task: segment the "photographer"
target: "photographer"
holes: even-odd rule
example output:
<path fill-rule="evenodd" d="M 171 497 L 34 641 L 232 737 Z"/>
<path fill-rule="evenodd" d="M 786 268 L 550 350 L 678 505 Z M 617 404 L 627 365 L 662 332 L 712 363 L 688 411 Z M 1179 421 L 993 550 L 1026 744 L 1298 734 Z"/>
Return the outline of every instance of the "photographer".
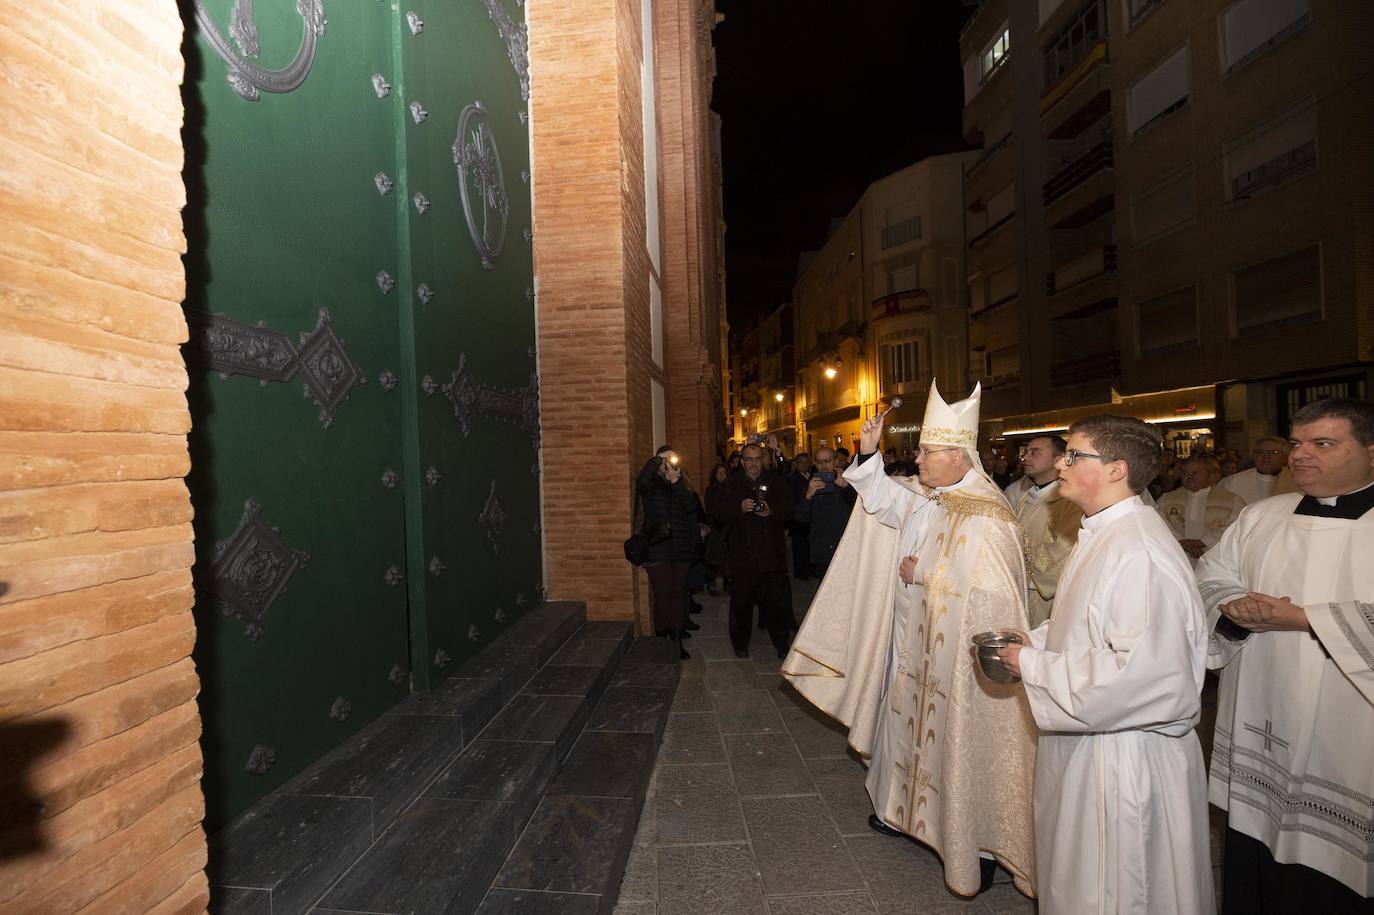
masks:
<path fill-rule="evenodd" d="M 748 444 L 742 451 L 742 469 L 708 492 L 708 512 L 729 524 L 728 570 L 731 577 L 730 635 L 736 658 L 747 658 L 755 605 L 759 606 L 759 623 L 767 630 L 780 659 L 789 648 L 790 631 L 796 628 L 792 612 L 790 583 L 787 573 L 785 525 L 794 513 L 790 490 L 783 478 L 764 469 L 764 450 L 759 444 Z"/>
<path fill-rule="evenodd" d="M 816 468 L 809 481 L 803 495 L 797 502 L 795 516 L 799 522 L 810 522 L 809 545 L 811 569 L 818 578 L 823 578 L 848 523 L 857 495 L 846 479 L 834 470 L 835 456 L 831 449 L 823 447 L 816 450 L 815 458 Z"/>
<path fill-rule="evenodd" d="M 643 505 L 642 531 L 650 542 L 643 566 L 648 574 L 652 589 L 652 613 L 656 633 L 678 643 L 682 660 L 689 657 L 681 645 L 687 621 L 688 604 L 687 579 L 689 568 L 698 558 L 701 535 L 698 514 L 699 499 L 688 485 L 677 455 L 665 445 L 645 464 L 636 481 L 636 488 Z"/>

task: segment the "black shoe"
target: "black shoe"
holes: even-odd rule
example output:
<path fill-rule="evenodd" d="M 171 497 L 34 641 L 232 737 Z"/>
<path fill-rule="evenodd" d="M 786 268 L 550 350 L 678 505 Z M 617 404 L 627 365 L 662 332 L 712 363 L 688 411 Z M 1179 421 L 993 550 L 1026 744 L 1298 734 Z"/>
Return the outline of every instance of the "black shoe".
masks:
<path fill-rule="evenodd" d="M 680 660 L 689 660 L 690 656 L 686 649 L 682 647 L 681 643 L 679 641 L 680 656 Z"/>
<path fill-rule="evenodd" d="M 735 657 L 741 659 L 749 659 L 749 653 L 747 649 L 740 649 L 736 648 L 734 651 Z"/>
<path fill-rule="evenodd" d="M 688 631 L 693 631 L 701 629 L 701 625 L 689 619 L 684 623 L 684 629 Z"/>
<path fill-rule="evenodd" d="M 880 819 L 876 813 L 869 815 L 868 822 L 869 827 L 879 833 L 886 836 L 897 837 L 901 837 L 906 834 L 888 825 Z"/>
<path fill-rule="evenodd" d="M 979 894 L 986 892 L 993 885 L 998 867 L 996 861 L 991 859 L 980 858 L 980 883 Z"/>
<path fill-rule="evenodd" d="M 677 635 L 677 640 L 680 641 L 692 638 L 692 633 L 685 631 L 680 631 Z"/>
<path fill-rule="evenodd" d="M 777 657 L 781 660 L 785 658 L 790 650 L 787 648 L 777 648 Z"/>
<path fill-rule="evenodd" d="M 703 609 L 701 605 L 694 602 L 689 604 L 689 614 L 699 614 L 703 612 Z"/>

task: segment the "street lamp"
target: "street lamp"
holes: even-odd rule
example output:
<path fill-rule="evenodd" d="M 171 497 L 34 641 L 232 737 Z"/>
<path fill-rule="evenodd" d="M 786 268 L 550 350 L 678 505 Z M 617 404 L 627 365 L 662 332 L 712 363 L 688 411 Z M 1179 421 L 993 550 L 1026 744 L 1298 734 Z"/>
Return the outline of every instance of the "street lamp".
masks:
<path fill-rule="evenodd" d="M 832 366 L 828 366 L 824 371 L 825 377 L 833 380 L 837 376 L 838 372 L 836 368 Z"/>
<path fill-rule="evenodd" d="M 780 403 L 784 401 L 785 395 L 781 392 L 777 392 L 775 395 L 775 401 Z"/>
<path fill-rule="evenodd" d="M 742 408 L 739 414 L 743 417 L 747 416 L 749 412 L 747 408 Z"/>

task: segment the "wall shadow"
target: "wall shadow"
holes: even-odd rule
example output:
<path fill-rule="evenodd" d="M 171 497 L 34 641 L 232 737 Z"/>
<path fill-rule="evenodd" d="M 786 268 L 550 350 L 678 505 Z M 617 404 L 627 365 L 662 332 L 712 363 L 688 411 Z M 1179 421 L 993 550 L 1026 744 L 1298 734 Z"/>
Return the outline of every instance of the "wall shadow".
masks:
<path fill-rule="evenodd" d="M 71 734 L 72 724 L 65 718 L 41 718 L 36 720 L 0 724 L 0 860 L 24 856 L 41 851 L 48 846 L 42 830 L 46 809 L 31 778 L 42 759 Z"/>

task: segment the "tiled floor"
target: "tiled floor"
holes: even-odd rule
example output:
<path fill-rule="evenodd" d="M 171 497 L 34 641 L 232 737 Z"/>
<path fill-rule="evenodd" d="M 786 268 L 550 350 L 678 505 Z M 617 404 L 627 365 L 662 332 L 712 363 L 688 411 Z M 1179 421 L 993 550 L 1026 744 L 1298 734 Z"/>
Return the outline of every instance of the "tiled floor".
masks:
<path fill-rule="evenodd" d="M 945 889 L 939 859 L 923 845 L 875 834 L 866 826 L 871 807 L 863 782 L 865 770 L 848 750 L 843 728 L 822 715 L 781 681 L 776 655 L 765 634 L 756 630 L 749 661 L 735 660 L 726 632 L 726 599 L 702 596 L 701 630 L 686 644 L 693 658 L 685 663 L 615 915 L 849 915 L 853 913 L 1033 913 L 1036 905 L 1015 890 L 1004 872 L 992 889 L 972 901 L 955 897 Z M 794 584 L 795 609 L 800 619 L 814 591 L 813 582 Z"/>
<path fill-rule="evenodd" d="M 865 823 L 871 808 L 863 785 L 864 769 L 848 752 L 844 731 L 781 682 L 777 657 L 765 633 L 756 631 L 748 662 L 735 659 L 726 633 L 726 599 L 701 596 L 705 611 L 695 618 L 703 626 L 686 645 L 693 657 L 684 668 L 616 911 L 618 915 L 833 915 L 859 913 L 969 912 L 973 913 L 1034 912 L 1034 905 L 1011 887 L 1009 877 L 977 900 L 963 901 L 944 889 L 939 862 L 930 851 L 910 841 L 877 836 Z M 796 613 L 800 619 L 815 588 L 811 582 L 794 586 Z"/>

